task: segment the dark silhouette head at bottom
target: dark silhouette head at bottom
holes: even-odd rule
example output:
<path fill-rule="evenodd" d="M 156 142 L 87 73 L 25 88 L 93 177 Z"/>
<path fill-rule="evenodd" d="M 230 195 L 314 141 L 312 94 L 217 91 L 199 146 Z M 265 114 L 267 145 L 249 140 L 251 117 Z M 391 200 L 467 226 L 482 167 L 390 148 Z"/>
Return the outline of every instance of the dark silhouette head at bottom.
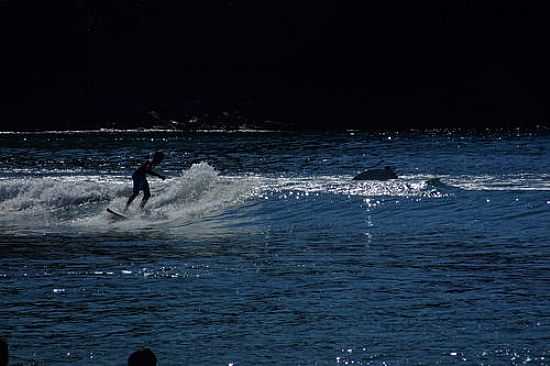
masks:
<path fill-rule="evenodd" d="M 0 337 L 0 366 L 7 366 L 9 362 L 9 358 L 8 345 L 7 341 L 4 338 Z"/>
<path fill-rule="evenodd" d="M 128 361 L 128 366 L 157 366 L 157 360 L 155 355 L 149 348 L 145 348 L 134 352 L 129 356 Z"/>

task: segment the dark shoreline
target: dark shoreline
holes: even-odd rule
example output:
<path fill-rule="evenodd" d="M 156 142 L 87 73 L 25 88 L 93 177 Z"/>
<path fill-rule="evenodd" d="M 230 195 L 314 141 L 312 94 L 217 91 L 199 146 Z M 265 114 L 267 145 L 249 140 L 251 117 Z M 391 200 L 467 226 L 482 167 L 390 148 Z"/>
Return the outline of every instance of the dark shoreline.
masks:
<path fill-rule="evenodd" d="M 369 133 L 382 136 L 389 135 L 409 136 L 416 135 L 452 135 L 456 134 L 467 135 L 490 135 L 497 134 L 512 135 L 535 134 L 550 134 L 550 125 L 522 126 L 517 126 L 505 128 L 497 127 L 445 127 L 437 128 L 433 127 L 427 128 L 372 128 L 368 129 L 352 128 L 287 128 L 271 128 L 274 126 L 246 125 L 236 126 L 204 125 L 192 128 L 181 128 L 158 125 L 153 126 L 143 126 L 123 127 L 111 126 L 83 128 L 63 129 L 48 128 L 42 129 L 37 128 L 0 130 L 0 135 L 21 134 L 91 134 L 114 133 L 225 133 L 348 133 Z"/>

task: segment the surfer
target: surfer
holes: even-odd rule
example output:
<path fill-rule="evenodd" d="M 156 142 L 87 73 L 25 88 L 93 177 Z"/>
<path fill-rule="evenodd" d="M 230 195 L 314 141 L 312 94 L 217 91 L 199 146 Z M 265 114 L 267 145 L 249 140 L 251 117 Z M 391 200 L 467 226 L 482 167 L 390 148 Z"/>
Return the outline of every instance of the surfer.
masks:
<path fill-rule="evenodd" d="M 143 209 L 146 203 L 151 196 L 149 186 L 146 177 L 147 174 L 155 176 L 160 178 L 164 180 L 167 178 L 157 173 L 152 170 L 154 166 L 159 164 L 163 160 L 164 154 L 159 151 L 154 153 L 152 159 L 146 161 L 134 172 L 132 176 L 133 184 L 133 193 L 129 198 L 126 204 L 125 211 L 127 211 L 129 206 L 132 202 L 138 195 L 140 191 L 143 191 L 144 195 L 142 200 L 140 206 Z"/>

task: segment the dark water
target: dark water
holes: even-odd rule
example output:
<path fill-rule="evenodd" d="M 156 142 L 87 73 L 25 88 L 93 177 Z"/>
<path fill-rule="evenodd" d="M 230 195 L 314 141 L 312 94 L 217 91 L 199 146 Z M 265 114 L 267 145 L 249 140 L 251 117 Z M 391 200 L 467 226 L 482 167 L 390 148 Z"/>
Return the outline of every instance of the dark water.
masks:
<path fill-rule="evenodd" d="M 106 132 L 72 134 L 0 134 L 0 334 L 8 337 L 13 363 L 57 365 L 125 365 L 129 353 L 141 346 L 152 347 L 162 365 L 550 365 L 550 136 L 523 134 L 373 134 L 348 132 L 339 134 Z M 168 154 L 160 169 L 170 180 L 149 179 L 154 195 L 144 213 L 132 207 L 129 220 L 116 222 L 105 212 L 105 207 L 122 208 L 131 190 L 131 170 L 157 148 Z M 401 179 L 385 182 L 358 182 L 350 179 L 363 169 L 380 161 L 397 169 Z"/>

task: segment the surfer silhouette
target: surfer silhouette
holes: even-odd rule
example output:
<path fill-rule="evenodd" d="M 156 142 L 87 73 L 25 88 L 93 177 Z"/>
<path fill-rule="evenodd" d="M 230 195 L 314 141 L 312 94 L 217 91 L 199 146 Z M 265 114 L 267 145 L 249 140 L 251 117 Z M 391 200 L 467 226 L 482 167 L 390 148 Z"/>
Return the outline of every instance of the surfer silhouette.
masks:
<path fill-rule="evenodd" d="M 134 172 L 132 176 L 133 184 L 133 193 L 129 198 L 126 204 L 125 211 L 127 211 L 129 206 L 138 195 L 141 190 L 144 194 L 140 206 L 142 210 L 146 203 L 151 196 L 149 186 L 146 177 L 147 174 L 155 176 L 164 180 L 167 178 L 153 171 L 153 166 L 160 164 L 164 157 L 164 153 L 158 151 L 153 154 L 152 159 L 146 161 Z"/>

